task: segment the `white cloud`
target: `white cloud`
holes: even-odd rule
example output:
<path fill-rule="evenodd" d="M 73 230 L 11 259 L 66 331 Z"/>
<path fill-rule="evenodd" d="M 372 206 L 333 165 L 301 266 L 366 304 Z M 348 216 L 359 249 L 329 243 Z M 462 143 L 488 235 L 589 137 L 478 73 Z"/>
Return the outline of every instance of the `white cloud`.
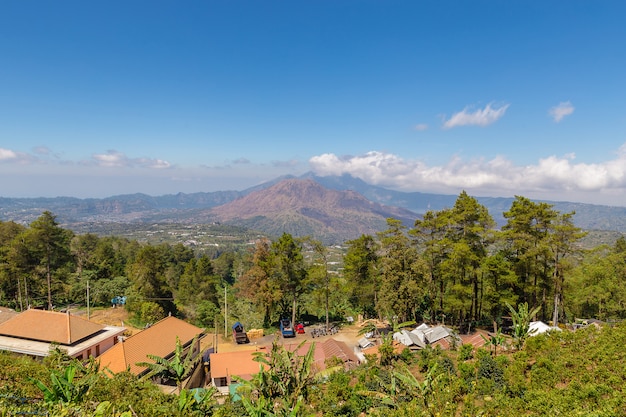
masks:
<path fill-rule="evenodd" d="M 548 113 L 553 119 L 557 124 L 565 117 L 572 114 L 575 109 L 571 102 L 567 101 L 568 102 L 562 102 L 555 106 L 549 109 Z"/>
<path fill-rule="evenodd" d="M 8 149 L 0 148 L 0 161 L 5 161 L 14 160 L 18 158 L 18 157 L 17 153 L 13 151 Z"/>
<path fill-rule="evenodd" d="M 38 158 L 34 156 L 29 154 L 8 149 L 4 148 L 0 148 L 0 163 L 5 163 L 25 165 L 42 162 Z"/>
<path fill-rule="evenodd" d="M 483 159 L 465 160 L 456 156 L 443 166 L 428 166 L 419 160 L 407 160 L 392 154 L 374 151 L 358 156 L 339 157 L 333 154 L 324 154 L 313 157 L 309 160 L 312 170 L 319 175 L 335 175 L 350 174 L 370 183 L 399 190 L 444 193 L 456 193 L 464 189 L 477 195 L 510 196 L 515 193 L 532 198 L 565 199 L 572 201 L 572 194 L 576 194 L 578 199 L 586 192 L 588 202 L 600 203 L 597 199 L 599 193 L 605 198 L 610 195 L 618 196 L 626 191 L 626 143 L 620 150 L 614 160 L 593 164 L 575 163 L 575 155 L 551 156 L 541 159 L 534 165 L 518 166 L 506 158 L 501 156 L 488 160 Z"/>
<path fill-rule="evenodd" d="M 478 109 L 472 112 L 470 107 L 467 107 L 451 116 L 448 120 L 444 121 L 443 128 L 448 129 L 460 126 L 474 125 L 483 127 L 492 124 L 502 117 L 503 117 L 510 104 L 503 105 L 498 108 L 493 108 L 490 102 L 484 109 Z"/>
<path fill-rule="evenodd" d="M 421 124 L 417 124 L 414 128 L 415 130 L 420 131 L 424 131 L 428 129 L 428 124 L 422 123 Z"/>
<path fill-rule="evenodd" d="M 92 155 L 92 158 L 98 166 L 108 168 L 118 168 L 127 167 L 125 168 L 137 167 L 153 169 L 159 169 L 170 168 L 171 164 L 165 160 L 146 158 L 129 158 L 123 153 L 114 150 L 110 150 L 103 154 L 96 154 Z"/>

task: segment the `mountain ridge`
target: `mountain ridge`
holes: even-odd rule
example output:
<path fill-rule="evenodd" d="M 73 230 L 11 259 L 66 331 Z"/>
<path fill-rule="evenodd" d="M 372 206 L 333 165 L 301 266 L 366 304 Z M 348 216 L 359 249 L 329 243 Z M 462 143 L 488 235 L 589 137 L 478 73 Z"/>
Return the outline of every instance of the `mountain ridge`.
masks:
<path fill-rule="evenodd" d="M 46 210 L 56 215 L 59 223 L 70 228 L 78 224 L 115 222 L 122 223 L 160 222 L 175 223 L 193 223 L 228 222 L 262 231 L 269 230 L 274 233 L 280 230 L 324 236 L 328 238 L 337 235 L 336 230 L 352 230 L 352 234 L 384 228 L 384 216 L 399 218 L 407 224 L 429 210 L 439 210 L 453 206 L 458 195 L 451 195 L 396 191 L 373 185 L 348 175 L 319 177 L 310 172 L 299 177 L 286 176 L 240 191 L 225 191 L 169 194 L 160 196 L 151 196 L 139 193 L 113 196 L 100 199 L 95 198 L 83 199 L 72 197 L 38 198 L 14 198 L 0 197 L 0 220 L 29 224 Z M 574 221 L 577 226 L 587 230 L 599 230 L 625 233 L 626 229 L 626 208 L 582 203 L 545 201 L 562 213 L 575 211 Z M 509 210 L 514 198 L 504 197 L 473 197 L 487 208 L 499 225 L 504 224 L 503 212 Z M 361 211 L 355 211 L 348 204 L 357 204 Z M 283 183 L 279 192 L 271 188 Z M 240 212 L 238 218 L 226 214 Z M 274 205 L 274 213 L 268 213 Z M 218 209 L 221 205 L 229 208 Z"/>

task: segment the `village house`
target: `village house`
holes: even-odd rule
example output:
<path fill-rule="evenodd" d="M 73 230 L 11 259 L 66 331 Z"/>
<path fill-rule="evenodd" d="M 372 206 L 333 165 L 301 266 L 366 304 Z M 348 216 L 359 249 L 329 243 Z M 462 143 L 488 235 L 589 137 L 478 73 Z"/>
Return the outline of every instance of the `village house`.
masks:
<path fill-rule="evenodd" d="M 168 316 L 149 327 L 125 339 L 103 354 L 98 358 L 102 369 L 107 369 L 113 373 L 128 371 L 137 376 L 141 376 L 148 372 L 148 368 L 137 364 L 143 362 L 152 362 L 146 355 L 152 355 L 168 359 L 172 357 L 176 349 L 177 337 L 185 349 L 191 348 L 197 355 L 200 351 L 200 341 L 205 335 L 204 330 L 172 316 Z M 190 346 L 195 338 L 196 342 L 195 346 Z"/>
<path fill-rule="evenodd" d="M 256 350 L 235 351 L 211 354 L 209 359 L 210 365 L 211 383 L 222 394 L 228 394 L 235 395 L 236 388 L 239 384 L 236 379 L 250 380 L 254 374 L 258 373 L 262 367 L 266 366 L 254 360 L 256 352 L 268 352 L 269 347 Z M 324 341 L 315 342 L 312 365 L 316 371 L 322 371 L 326 369 L 330 359 L 334 358 L 343 364 L 345 369 L 349 369 L 359 364 L 359 359 L 346 343 L 331 338 Z M 283 347 L 291 352 L 295 351 L 297 355 L 304 356 L 310 348 L 312 342 L 307 342 L 303 344 L 287 344 Z"/>
<path fill-rule="evenodd" d="M 0 323 L 0 349 L 37 358 L 42 358 L 49 355 L 51 348 L 58 347 L 74 358 L 86 360 L 90 357 L 97 357 L 111 348 L 117 343 L 119 338 L 125 331 L 125 327 L 107 326 L 95 323 L 74 314 L 34 309 L 30 309 L 15 315 Z"/>

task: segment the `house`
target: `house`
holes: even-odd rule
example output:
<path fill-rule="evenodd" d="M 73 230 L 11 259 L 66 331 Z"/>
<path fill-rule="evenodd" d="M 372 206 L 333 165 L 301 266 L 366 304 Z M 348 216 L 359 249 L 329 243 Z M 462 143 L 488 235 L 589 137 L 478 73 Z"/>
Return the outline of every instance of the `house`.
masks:
<path fill-rule="evenodd" d="M 204 330 L 172 316 L 168 316 L 149 327 L 125 339 L 107 351 L 99 357 L 101 368 L 106 368 L 114 373 L 128 371 L 137 376 L 141 376 L 148 372 L 148 368 L 136 364 L 151 361 L 146 355 L 152 355 L 168 359 L 174 354 L 178 337 L 184 348 L 193 348 L 195 352 L 200 352 L 200 339 L 205 335 Z M 197 335 L 196 346 L 189 346 Z"/>
<path fill-rule="evenodd" d="M 328 361 L 334 358 L 342 362 L 345 369 L 353 368 L 361 362 L 353 350 L 345 342 L 330 338 L 324 341 L 315 342 L 313 357 L 313 365 L 317 371 L 322 371 L 326 369 Z M 291 351 L 297 350 L 298 356 L 303 356 L 309 351 L 311 344 L 307 342 L 301 345 L 297 344 L 293 344 L 285 345 L 285 348 Z"/>
<path fill-rule="evenodd" d="M 375 345 L 361 350 L 360 355 L 365 360 L 367 360 L 367 356 L 374 356 L 378 358 L 380 354 L 379 350 L 381 345 Z M 399 355 L 403 352 L 406 347 L 405 345 L 397 341 L 393 341 L 392 343 L 394 354 Z"/>
<path fill-rule="evenodd" d="M 462 344 L 472 345 L 474 349 L 481 348 L 485 346 L 487 342 L 490 338 L 492 334 L 484 330 L 479 329 L 470 334 L 464 334 L 460 335 L 461 340 Z"/>
<path fill-rule="evenodd" d="M 254 360 L 255 356 L 255 351 L 251 350 L 245 350 L 241 351 L 235 351 L 216 353 L 211 353 L 209 356 L 211 379 L 211 384 L 216 387 L 219 392 L 224 395 L 229 394 L 229 386 L 237 384 L 233 377 L 250 380 L 252 376 L 260 371 L 262 364 Z"/>
<path fill-rule="evenodd" d="M 234 387 L 238 385 L 236 378 L 249 380 L 263 368 L 267 369 L 265 364 L 255 361 L 255 352 L 269 353 L 264 347 L 258 350 L 242 350 L 218 353 L 211 353 L 209 357 L 211 378 L 212 385 L 216 387 L 221 394 L 225 395 L 235 391 Z M 359 360 L 351 348 L 344 342 L 330 338 L 322 342 L 315 342 L 314 346 L 312 367 L 317 371 L 322 371 L 326 369 L 329 359 L 334 358 L 342 362 L 346 370 L 359 364 Z M 302 344 L 288 344 L 282 345 L 287 351 L 294 352 L 299 356 L 304 356 L 310 349 L 312 342 L 307 342 Z"/>
<path fill-rule="evenodd" d="M 393 334 L 393 340 L 403 344 L 411 349 L 423 349 L 426 345 L 426 341 L 423 332 L 415 329 L 409 332 L 409 331 L 403 329 Z"/>
<path fill-rule="evenodd" d="M 112 348 L 126 329 L 123 327 L 107 326 L 92 322 L 76 315 L 44 310 L 30 309 L 13 316 L 0 324 L 0 350 L 4 350 L 41 358 L 48 356 L 51 348 L 57 346 L 66 351 L 69 356 L 80 359 L 85 359 L 98 356 Z"/>

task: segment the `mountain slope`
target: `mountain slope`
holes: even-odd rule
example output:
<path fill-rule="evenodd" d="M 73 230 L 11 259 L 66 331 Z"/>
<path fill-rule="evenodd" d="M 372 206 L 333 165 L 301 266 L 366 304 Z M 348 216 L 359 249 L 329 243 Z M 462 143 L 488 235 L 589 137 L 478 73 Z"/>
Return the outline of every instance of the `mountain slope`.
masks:
<path fill-rule="evenodd" d="M 327 242 L 337 243 L 356 238 L 363 234 L 373 234 L 386 228 L 386 219 L 392 217 L 403 221 L 410 227 L 418 216 L 413 212 L 400 208 L 387 206 L 370 201 L 354 191 L 339 191 L 329 189 L 310 179 L 286 179 L 268 188 L 252 192 L 234 201 L 212 209 L 211 213 L 217 221 L 242 225 L 273 235 L 279 235 L 285 232 L 298 236 L 311 235 Z"/>

